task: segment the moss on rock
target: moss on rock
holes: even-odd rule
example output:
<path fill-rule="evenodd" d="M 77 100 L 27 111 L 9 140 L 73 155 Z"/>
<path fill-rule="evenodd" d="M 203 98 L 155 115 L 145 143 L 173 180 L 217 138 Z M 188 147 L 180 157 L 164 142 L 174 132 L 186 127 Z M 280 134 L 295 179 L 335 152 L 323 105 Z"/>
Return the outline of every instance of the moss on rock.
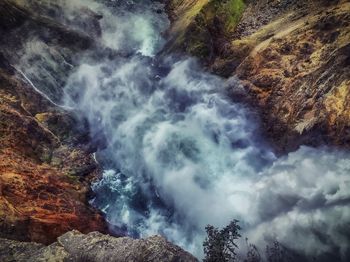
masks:
<path fill-rule="evenodd" d="M 217 52 L 219 52 L 225 42 L 224 38 L 229 38 L 233 33 L 245 8 L 245 4 L 243 0 L 228 0 L 224 1 L 218 0 L 205 1 L 201 0 L 191 1 L 184 1 L 174 0 L 169 3 L 168 9 L 173 10 L 171 9 L 178 10 L 172 15 L 176 17 L 176 21 L 173 25 L 170 33 L 176 36 L 171 42 L 169 50 L 177 49 L 198 57 L 203 60 L 211 60 Z M 177 5 L 182 5 L 182 7 L 176 6 Z"/>

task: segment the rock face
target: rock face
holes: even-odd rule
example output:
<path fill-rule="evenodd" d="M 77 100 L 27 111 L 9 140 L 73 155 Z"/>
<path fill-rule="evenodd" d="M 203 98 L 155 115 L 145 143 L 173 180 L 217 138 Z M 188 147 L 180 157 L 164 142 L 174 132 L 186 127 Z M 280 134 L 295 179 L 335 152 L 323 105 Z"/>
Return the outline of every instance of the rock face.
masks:
<path fill-rule="evenodd" d="M 96 232 L 93 232 L 86 235 L 82 234 L 77 231 L 71 231 L 58 238 L 56 242 L 48 246 L 38 244 L 13 241 L 4 239 L 0 239 L 0 260 L 5 262 L 10 261 L 31 261 L 35 262 L 44 261 L 72 261 L 76 262 L 81 261 L 88 261 L 105 262 L 109 261 L 118 262 L 130 261 L 139 262 L 153 262 L 157 261 L 161 262 L 190 262 L 198 261 L 194 257 L 180 248 L 168 242 L 163 238 L 159 236 L 155 236 L 145 239 L 137 240 L 125 237 L 120 238 L 116 238 Z"/>
<path fill-rule="evenodd" d="M 79 131 L 73 128 L 74 119 L 65 113 L 52 107 L 39 95 L 34 92 L 32 88 L 0 69 L 0 225 L 0 236 L 15 239 L 50 243 L 63 233 L 73 229 L 78 229 L 85 233 L 94 230 L 105 231 L 106 227 L 102 217 L 99 213 L 88 206 L 89 181 L 98 175 L 98 170 L 94 161 L 88 152 L 88 147 L 84 145 L 82 137 L 78 137 Z"/>
<path fill-rule="evenodd" d="M 0 55 L 13 65 L 18 69 L 23 71 L 26 75 L 36 86 L 53 100 L 57 102 L 62 98 L 62 89 L 70 73 L 74 68 L 75 63 L 84 51 L 95 46 L 95 38 L 99 37 L 100 33 L 99 22 L 100 17 L 96 14 L 89 10 L 83 10 L 73 11 L 63 5 L 65 1 L 59 3 L 49 0 L 40 1 L 34 0 L 5 0 L 0 3 L 0 34 L 5 37 L 0 38 Z M 65 16 L 74 17 L 74 21 L 66 21 Z M 81 28 L 77 28 L 72 25 L 84 24 Z M 83 31 L 84 26 L 90 28 Z"/>
<path fill-rule="evenodd" d="M 169 33 L 175 37 L 170 46 L 198 55 L 197 51 L 187 48 L 193 44 L 203 51 L 209 48 L 211 52 L 202 52 L 201 59 L 212 71 L 225 77 L 237 75 L 246 91 L 245 99 L 260 112 L 266 132 L 279 151 L 284 152 L 292 150 L 301 144 L 317 146 L 322 145 L 350 146 L 350 99 L 350 1 L 299 1 L 291 0 L 273 1 L 261 0 L 245 1 L 243 9 L 236 8 L 235 18 L 239 16 L 239 21 L 227 30 L 224 23 L 220 22 L 225 15 L 215 14 L 208 16 L 209 5 L 203 1 L 180 1 L 182 5 L 176 6 L 177 0 L 171 0 L 168 9 L 173 19 L 173 25 Z M 193 42 L 192 38 L 178 37 L 179 23 L 184 36 L 194 28 L 206 33 L 206 37 L 199 38 L 200 44 Z M 189 12 L 193 14 L 194 6 L 198 7 L 196 14 L 188 24 L 181 22 L 186 20 Z M 221 8 L 216 6 L 216 10 L 229 10 Z M 203 17 L 206 17 L 205 23 L 201 23 Z M 236 92 L 232 89 L 233 98 Z"/>
<path fill-rule="evenodd" d="M 57 106 L 62 95 L 62 87 L 74 66 L 74 62 L 83 52 L 96 44 L 93 39 L 100 36 L 99 15 L 87 9 L 65 10 L 65 6 L 59 6 L 65 1 L 3 0 L 0 4 L 0 34 L 5 37 L 0 38 L 0 261 L 154 261 L 197 261 L 194 257 L 158 236 L 146 239 L 116 238 L 101 234 L 107 232 L 107 225 L 100 212 L 89 206 L 88 201 L 92 193 L 90 187 L 91 182 L 99 177 L 100 171 L 92 155 L 97 145 L 89 140 L 89 128 L 75 118 L 76 113 Z M 78 28 L 67 26 L 64 12 L 72 12 L 69 17 L 76 20 L 72 24 Z M 72 229 L 85 233 L 99 231 L 84 235 Z M 86 26 L 89 30 L 81 31 Z"/>
<path fill-rule="evenodd" d="M 230 0 L 226 1 L 214 0 L 172 0 L 168 2 L 167 8 L 172 25 L 168 33 L 171 38 L 166 49 L 168 51 L 182 50 L 200 58 L 206 63 L 210 63 L 218 54 L 218 50 L 224 43 L 226 38 L 228 38 L 235 28 L 239 20 L 244 9 L 245 5 L 243 0 Z"/>
<path fill-rule="evenodd" d="M 78 43 L 86 43 L 87 38 L 78 33 L 66 29 L 57 22 L 52 21 L 48 18 L 36 16 L 13 1 L 3 0 L 0 4 L 0 29 L 2 37 L 0 41 L 0 237 L 4 237 L 24 241 L 34 241 L 47 244 L 55 241 L 58 236 L 75 228 L 83 232 L 97 231 L 106 232 L 106 225 L 100 213 L 89 206 L 88 201 L 90 193 L 89 183 L 99 175 L 99 170 L 91 155 L 91 146 L 88 141 L 88 132 L 86 128 L 77 126 L 74 119 L 69 112 L 60 109 L 49 102 L 33 89 L 29 82 L 11 66 L 21 56 L 21 49 L 25 44 L 27 35 L 40 37 L 42 32 L 48 32 L 59 39 L 62 35 L 62 42 L 49 43 L 41 40 L 52 52 L 61 48 L 74 39 L 75 43 L 68 52 L 84 50 L 85 46 Z"/>

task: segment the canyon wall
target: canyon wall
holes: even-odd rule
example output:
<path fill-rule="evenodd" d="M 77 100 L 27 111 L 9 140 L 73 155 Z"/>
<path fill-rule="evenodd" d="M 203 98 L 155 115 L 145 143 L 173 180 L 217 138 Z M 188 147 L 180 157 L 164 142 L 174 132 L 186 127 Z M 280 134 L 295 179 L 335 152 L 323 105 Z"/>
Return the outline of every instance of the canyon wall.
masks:
<path fill-rule="evenodd" d="M 92 196 L 90 184 L 100 177 L 100 170 L 92 154 L 102 141 L 90 141 L 89 126 L 77 120 L 78 113 L 59 106 L 65 81 L 74 68 L 76 59 L 93 47 L 97 57 L 99 48 L 95 40 L 100 37 L 99 21 L 102 16 L 86 8 L 72 15 L 78 28 L 67 26 L 61 5 L 47 1 L 2 0 L 0 6 L 0 48 L 0 237 L 0 258 L 6 259 L 25 260 L 29 257 L 34 261 L 55 256 L 59 259 L 75 259 L 86 251 L 81 246 L 87 245 L 95 248 L 93 255 L 109 256 L 114 255 L 122 260 L 134 253 L 136 261 L 148 261 L 161 260 L 165 257 L 167 261 L 196 261 L 193 257 L 158 237 L 145 240 L 117 239 L 97 233 L 85 235 L 75 232 L 58 237 L 73 229 L 86 233 L 93 231 L 107 232 L 107 226 L 102 215 L 88 204 Z M 315 146 L 326 145 L 349 147 L 350 137 L 349 121 L 350 53 L 350 2 L 346 1 L 246 0 L 169 0 L 166 5 L 172 25 L 168 31 L 169 41 L 163 53 L 178 52 L 197 56 L 208 70 L 226 78 L 236 77 L 240 84 L 227 90 L 233 100 L 249 104 L 261 115 L 263 129 L 279 153 L 289 152 L 302 144 Z M 99 254 L 99 242 L 106 243 L 108 251 Z M 38 242 L 51 245 L 47 247 L 40 244 L 16 242 L 15 240 Z M 45 58 L 40 68 L 35 67 L 33 62 Z M 14 258 L 8 251 L 23 253 Z M 26 68 L 29 74 L 22 73 L 22 67 Z M 72 247 L 81 252 L 76 254 Z M 117 55 L 111 51 L 110 57 Z"/>
<path fill-rule="evenodd" d="M 208 69 L 224 77 L 238 76 L 242 87 L 230 90 L 232 98 L 247 102 L 256 109 L 262 117 L 262 124 L 267 135 L 275 146 L 277 151 L 284 152 L 296 149 L 301 143 L 313 146 L 330 145 L 349 148 L 350 142 L 349 129 L 350 111 L 349 99 L 350 93 L 350 1 L 295 1 L 291 0 L 273 1 L 264 0 L 234 1 L 170 0 L 167 6 L 173 23 L 168 33 L 171 39 L 168 45 L 169 50 L 190 53 L 197 56 Z"/>
<path fill-rule="evenodd" d="M 93 146 L 89 142 L 88 127 L 78 126 L 74 117 L 70 112 L 61 109 L 41 95 L 31 81 L 21 74 L 19 69 L 15 66 L 23 56 L 23 49 L 31 38 L 36 38 L 42 48 L 41 53 L 48 49 L 57 65 L 61 63 L 65 53 L 83 52 L 92 42 L 88 36 L 65 27 L 64 25 L 43 15 L 39 16 L 18 2 L 5 0 L 0 3 L 0 32 L 2 36 L 0 42 L 0 237 L 26 241 L 34 241 L 48 244 L 54 242 L 58 236 L 70 230 L 75 229 L 85 232 L 96 231 L 107 232 L 107 227 L 101 213 L 89 206 L 88 201 L 91 193 L 90 184 L 94 179 L 98 178 L 100 172 L 96 163 L 92 156 Z M 61 82 L 51 81 L 57 85 L 46 86 L 53 99 L 60 93 L 59 87 Z M 56 72 L 56 77 L 64 79 L 65 70 Z M 58 68 L 53 62 L 52 66 Z M 38 8 L 37 13 L 42 13 Z M 48 78 L 42 78 L 43 82 Z"/>
<path fill-rule="evenodd" d="M 99 21 L 102 17 L 88 8 L 75 7 L 69 10 L 69 2 L 41 1 L 4 0 L 0 2 L 0 34 L 5 37 L 0 38 L 0 261 L 161 261 L 198 261 L 193 256 L 159 236 L 136 240 L 127 237 L 115 238 L 106 234 L 110 232 L 106 221 L 101 212 L 90 206 L 89 201 L 94 197 L 90 185 L 101 177 L 101 170 L 93 154 L 103 142 L 91 140 L 90 126 L 81 119 L 80 113 L 61 104 L 65 83 L 82 56 L 89 50 L 94 50 L 98 55 L 101 32 Z M 111 57 L 117 54 L 103 46 L 103 51 L 108 53 Z"/>

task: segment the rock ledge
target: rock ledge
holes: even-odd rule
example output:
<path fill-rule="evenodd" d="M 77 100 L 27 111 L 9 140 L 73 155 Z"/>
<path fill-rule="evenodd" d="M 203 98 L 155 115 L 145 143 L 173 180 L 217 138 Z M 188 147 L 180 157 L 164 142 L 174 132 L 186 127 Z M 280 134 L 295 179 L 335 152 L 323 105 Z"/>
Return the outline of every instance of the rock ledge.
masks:
<path fill-rule="evenodd" d="M 160 236 L 153 236 L 146 239 L 134 239 L 127 237 L 116 238 L 111 236 L 102 234 L 98 232 L 94 232 L 84 235 L 77 231 L 70 231 L 58 238 L 56 242 L 48 246 L 31 242 L 21 242 L 4 239 L 0 239 L 0 260 L 4 262 L 15 261 L 37 261 L 96 261 L 100 262 L 111 261 L 116 262 L 133 261 L 137 262 L 158 261 L 167 262 L 165 261 L 184 262 L 199 261 L 194 257 L 179 247 L 172 244 Z"/>

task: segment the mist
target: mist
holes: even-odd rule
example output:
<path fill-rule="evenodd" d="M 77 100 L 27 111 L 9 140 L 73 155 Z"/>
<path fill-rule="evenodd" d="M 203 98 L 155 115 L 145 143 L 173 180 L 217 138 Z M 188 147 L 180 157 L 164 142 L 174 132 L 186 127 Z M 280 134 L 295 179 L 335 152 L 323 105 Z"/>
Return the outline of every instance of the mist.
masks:
<path fill-rule="evenodd" d="M 164 45 L 165 41 L 162 36 L 169 24 L 160 3 L 152 1 L 92 1 L 62 1 L 64 12 L 59 15 L 64 23 L 85 31 L 88 24 L 75 21 L 73 16 L 80 8 L 88 8 L 103 17 L 100 21 L 101 35 L 97 40 L 100 46 L 125 54 L 111 60 L 106 54 L 96 58 L 91 49 L 76 61 L 65 82 L 60 105 L 74 110 L 81 120 L 88 120 L 92 140 L 105 141 L 96 154 L 96 158 L 104 170 L 102 179 L 92 186 L 96 196 L 90 203 L 103 211 L 112 231 L 137 237 L 144 237 L 159 233 L 199 257 L 203 257 L 202 244 L 205 237 L 204 227 L 209 224 L 219 227 L 225 226 L 231 219 L 238 219 L 242 228 L 241 234 L 264 251 L 266 245 L 276 240 L 289 249 L 311 260 L 316 257 L 320 261 L 340 260 L 347 261 L 350 257 L 350 176 L 350 153 L 327 148 L 315 148 L 303 147 L 282 157 L 277 157 L 262 138 L 257 116 L 242 104 L 231 101 L 227 93 L 228 88 L 241 88 L 235 78 L 225 80 L 204 71 L 194 58 L 173 56 L 161 57 L 157 55 Z M 19 67 L 29 76 L 48 58 L 38 61 L 28 69 L 24 55 Z M 30 57 L 37 49 L 34 40 L 28 43 L 25 54 Z M 246 252 L 242 246 L 240 255 Z"/>

